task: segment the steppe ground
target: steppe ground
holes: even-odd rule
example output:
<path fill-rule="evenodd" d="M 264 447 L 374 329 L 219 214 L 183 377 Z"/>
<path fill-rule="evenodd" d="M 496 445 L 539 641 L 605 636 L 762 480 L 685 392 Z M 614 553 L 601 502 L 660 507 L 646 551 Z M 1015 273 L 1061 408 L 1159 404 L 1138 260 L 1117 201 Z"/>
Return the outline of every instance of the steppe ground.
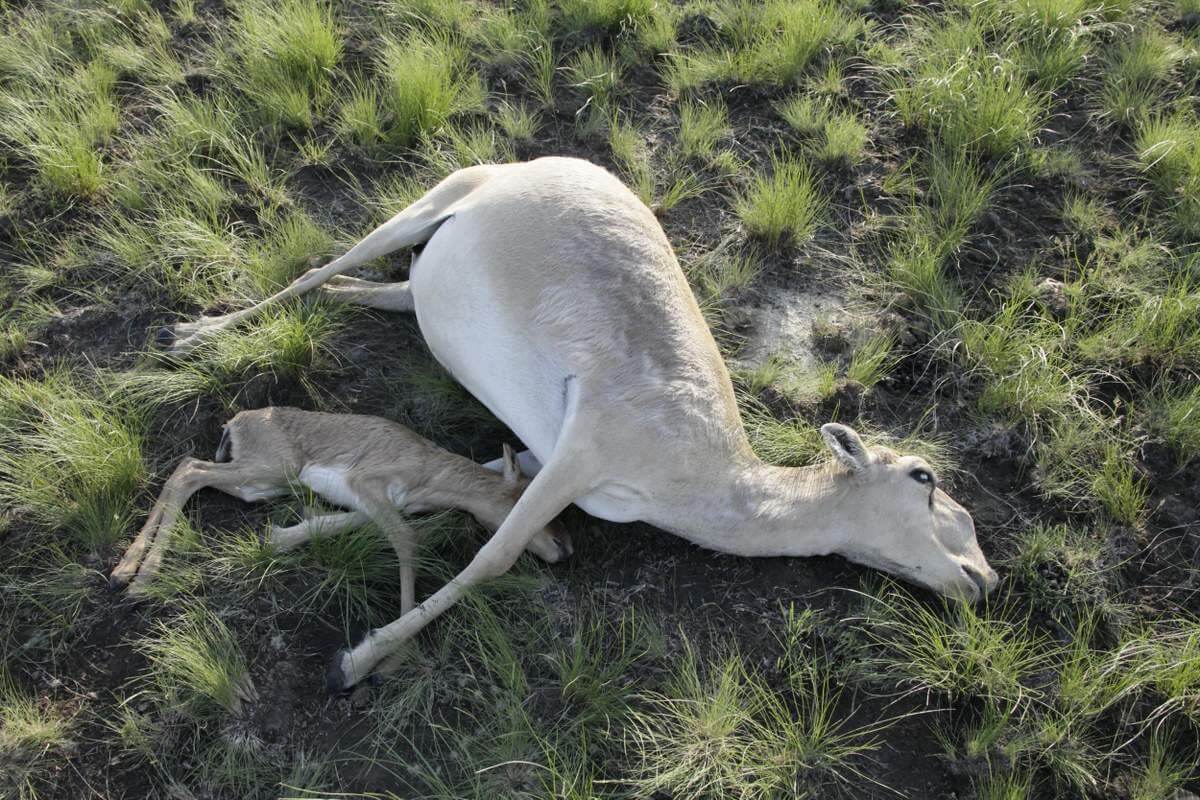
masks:
<path fill-rule="evenodd" d="M 1200 249 L 1200 3 L 1195 0 L 762 0 L 123 0 L 0 0 L 0 796 L 19 798 L 485 797 L 490 798 L 1185 798 L 1200 787 Z M 857 426 L 873 442 L 927 455 L 974 519 L 1002 585 L 983 606 L 952 605 L 836 558 L 744 560 L 705 552 L 643 525 L 612 525 L 567 512 L 577 549 L 570 563 L 549 568 L 529 557 L 422 633 L 380 685 L 333 698 L 321 686 L 332 653 L 398 612 L 397 569 L 388 545 L 370 528 L 283 555 L 258 541 L 269 521 L 292 521 L 309 498 L 256 507 L 207 491 L 197 498 L 149 598 L 107 593 L 105 579 L 178 457 L 213 453 L 223 422 L 238 410 L 273 404 L 384 415 L 482 462 L 513 437 L 431 360 L 412 318 L 338 306 L 314 295 L 213 340 L 184 362 L 156 352 L 153 333 L 164 324 L 247 305 L 347 247 L 458 166 L 549 154 L 584 156 L 618 173 L 659 216 L 731 365 L 752 444 L 770 462 L 802 466 L 825 458 L 816 427 L 833 419 Z M 457 513 L 424 519 L 423 594 L 460 569 L 483 538 L 478 525 Z M 359 275 L 402 279 L 408 255 L 400 252 Z"/>

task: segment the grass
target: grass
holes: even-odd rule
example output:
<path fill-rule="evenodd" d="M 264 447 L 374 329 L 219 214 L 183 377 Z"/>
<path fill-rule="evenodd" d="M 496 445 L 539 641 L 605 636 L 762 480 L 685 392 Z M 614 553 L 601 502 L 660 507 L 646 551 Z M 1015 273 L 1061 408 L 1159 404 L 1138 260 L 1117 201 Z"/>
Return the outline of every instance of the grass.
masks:
<path fill-rule="evenodd" d="M 1159 115 L 1146 116 L 1138 126 L 1135 144 L 1139 160 L 1160 201 L 1169 209 L 1176 232 L 1182 238 L 1193 237 L 1200 229 L 1200 147 L 1195 143 L 1200 127 L 1194 117 L 1181 111 L 1169 116 Z"/>
<path fill-rule="evenodd" d="M 584 98 L 583 108 L 589 112 L 589 116 L 598 118 L 611 116 L 615 112 L 614 103 L 617 98 L 623 72 L 623 65 L 612 55 L 597 47 L 593 47 L 580 52 L 570 65 L 569 70 L 575 88 L 581 92 Z"/>
<path fill-rule="evenodd" d="M 906 125 L 926 130 L 932 144 L 948 153 L 967 152 L 979 157 L 1003 160 L 1017 157 L 1030 147 L 1048 112 L 1049 96 L 1028 83 L 1017 64 L 988 51 L 986 26 L 974 18 L 960 19 L 952 16 L 940 24 L 931 17 L 924 21 L 913 44 L 913 66 L 910 72 L 895 78 L 890 85 L 893 101 L 900 118 Z"/>
<path fill-rule="evenodd" d="M 103 63 L 94 62 L 68 73 L 62 72 L 38 77 L 56 87 L 52 93 L 34 85 L 24 90 L 10 90 L 0 94 L 0 109 L 9 121 L 4 136 L 11 144 L 36 170 L 42 185 L 50 192 L 65 196 L 91 197 L 101 192 L 107 182 L 107 173 L 102 148 L 111 138 L 120 123 L 115 94 L 117 75 Z"/>
<path fill-rule="evenodd" d="M 668 79 L 677 90 L 692 91 L 714 82 L 738 82 L 773 85 L 791 85 L 800 79 L 813 65 L 825 49 L 846 49 L 862 31 L 862 23 L 834 4 L 816 0 L 793 2 L 777 0 L 761 3 L 738 0 L 721 7 L 716 20 L 731 45 L 728 49 L 722 47 L 685 50 L 675 55 Z"/>
<path fill-rule="evenodd" d="M 0 671 L 0 759 L 6 767 L 0 775 L 0 789 L 10 796 L 21 798 L 38 798 L 41 790 L 52 783 L 48 760 L 58 758 L 69 749 L 73 722 L 60 710 L 51 705 L 34 699 L 17 690 L 6 673 Z"/>
<path fill-rule="evenodd" d="M 1179 51 L 1171 40 L 1155 29 L 1149 28 L 1135 31 L 1111 50 L 1105 72 L 1105 80 L 1099 99 L 1102 111 L 1114 124 L 1125 126 L 1136 123 L 1150 112 L 1161 94 L 1163 84 L 1179 56 Z"/>
<path fill-rule="evenodd" d="M 322 114 L 331 97 L 331 73 L 343 57 L 343 41 L 331 6 L 321 0 L 249 0 L 238 5 L 233 50 L 239 56 L 236 65 L 230 65 L 230 75 L 248 97 L 254 113 L 268 124 L 310 128 L 316 117 Z"/>
<path fill-rule="evenodd" d="M 887 335 L 880 335 L 869 338 L 855 349 L 846 370 L 846 378 L 869 389 L 884 379 L 895 365 L 896 359 L 894 352 L 896 345 L 894 337 Z"/>
<path fill-rule="evenodd" d="M 884 277 L 887 284 L 894 287 L 928 322 L 935 331 L 952 329 L 961 319 L 962 298 L 960 290 L 944 268 L 950 249 L 946 241 L 932 227 L 928 212 L 919 210 L 910 214 L 902 228 L 902 233 L 888 247 Z"/>
<path fill-rule="evenodd" d="M 179 704 L 191 713 L 202 714 L 218 711 L 236 712 L 252 690 L 244 657 L 227 625 L 202 606 L 171 623 L 161 622 L 154 634 L 144 639 L 140 645 L 154 669 L 149 679 L 158 685 L 164 704 L 168 706 Z"/>
<path fill-rule="evenodd" d="M 58 372 L 40 380 L 1 379 L 0 384 L 0 434 L 6 442 L 0 461 L 0 495 L 8 505 L 22 508 L 46 530 L 66 530 L 76 545 L 92 552 L 106 548 L 123 536 L 132 511 L 131 503 L 147 474 L 142 455 L 144 420 L 141 413 L 123 405 L 119 398 L 82 384 L 77 377 Z"/>
<path fill-rule="evenodd" d="M 570 30 L 577 31 L 596 29 L 609 34 L 616 34 L 629 27 L 640 27 L 651 21 L 657 11 L 655 3 L 650 0 L 566 0 L 561 5 L 563 21 Z"/>
<path fill-rule="evenodd" d="M 383 85 L 381 92 L 383 109 L 386 115 L 383 131 L 386 143 L 391 146 L 411 147 L 423 136 L 430 135 L 445 125 L 454 114 L 479 106 L 480 91 L 475 74 L 468 68 L 466 50 L 462 43 L 444 34 L 412 33 L 405 40 L 386 40 L 381 48 L 379 69 Z"/>
<path fill-rule="evenodd" d="M 844 168 L 853 167 L 863 160 L 870 133 L 868 129 L 855 114 L 835 111 L 825 98 L 804 93 L 793 96 L 776 107 L 779 114 L 792 129 L 802 136 L 808 138 L 808 148 L 815 159 L 833 168 Z"/>
<path fill-rule="evenodd" d="M 702 103 L 685 100 L 679 106 L 679 153 L 682 158 L 706 161 L 712 158 L 720 141 L 728 135 L 730 129 L 727 108 L 720 102 Z"/>
<path fill-rule="evenodd" d="M 1027 305 L 1014 298 L 987 322 L 965 321 L 961 328 L 964 360 L 976 368 L 984 383 L 978 402 L 980 412 L 1018 420 L 1037 421 L 1051 419 L 1068 412 L 1079 390 L 1058 343 L 1061 335 L 1056 326 L 1038 316 L 1030 315 Z"/>
<path fill-rule="evenodd" d="M 1105 563 L 1106 529 L 1081 530 L 1067 525 L 1037 525 L 1022 531 L 1015 539 L 1014 550 L 1009 560 L 1009 568 L 1014 579 L 1022 583 L 1030 601 L 1034 606 L 1065 622 L 1072 622 L 1082 609 L 1107 607 L 1113 595 L 1115 576 L 1111 565 Z"/>
<path fill-rule="evenodd" d="M 877 746 L 873 738 L 879 729 L 852 729 L 837 711 L 840 692 L 831 685 L 829 677 L 810 665 L 803 677 L 793 683 L 796 689 L 795 707 L 769 690 L 736 653 L 730 653 L 702 669 L 690 648 L 686 649 L 664 692 L 645 696 L 646 711 L 635 712 L 629 731 L 629 745 L 636 754 L 637 774 L 632 787 L 641 796 L 664 791 L 681 798 L 723 797 L 768 798 L 791 792 L 807 793 L 854 775 L 855 761 Z"/>
<path fill-rule="evenodd" d="M 1043 667 L 1045 643 L 1025 619 L 1010 620 L 966 604 L 955 605 L 943 615 L 919 604 L 907 592 L 889 588 L 881 594 L 869 597 L 866 618 L 868 635 L 875 651 L 869 665 L 875 674 L 884 675 L 915 692 L 931 692 L 949 699 L 975 698 L 986 699 L 1002 706 L 1016 707 L 1038 699 L 1041 692 L 1031 683 L 1032 674 Z"/>
<path fill-rule="evenodd" d="M 1153 400 L 1150 412 L 1151 426 L 1175 452 L 1181 463 L 1192 462 L 1200 453 L 1200 426 L 1196 425 L 1200 417 L 1200 387 L 1193 386 L 1190 390 L 1185 387 L 1177 389 L 1165 389 Z"/>
<path fill-rule="evenodd" d="M 828 201 L 824 196 L 811 169 L 806 162 L 786 156 L 772 157 L 771 173 L 756 175 L 737 203 L 737 212 L 748 232 L 773 247 L 786 240 L 801 244 L 813 235 L 823 222 Z"/>

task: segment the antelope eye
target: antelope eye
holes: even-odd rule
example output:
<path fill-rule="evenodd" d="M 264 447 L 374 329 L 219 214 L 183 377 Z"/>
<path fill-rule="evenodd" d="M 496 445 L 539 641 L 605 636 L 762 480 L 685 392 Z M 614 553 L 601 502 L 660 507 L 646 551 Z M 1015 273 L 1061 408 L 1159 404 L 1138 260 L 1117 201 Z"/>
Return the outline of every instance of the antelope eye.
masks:
<path fill-rule="evenodd" d="M 910 476 L 919 483 L 926 484 L 932 484 L 934 481 L 933 475 L 929 471 L 922 469 L 916 469 L 910 472 Z"/>

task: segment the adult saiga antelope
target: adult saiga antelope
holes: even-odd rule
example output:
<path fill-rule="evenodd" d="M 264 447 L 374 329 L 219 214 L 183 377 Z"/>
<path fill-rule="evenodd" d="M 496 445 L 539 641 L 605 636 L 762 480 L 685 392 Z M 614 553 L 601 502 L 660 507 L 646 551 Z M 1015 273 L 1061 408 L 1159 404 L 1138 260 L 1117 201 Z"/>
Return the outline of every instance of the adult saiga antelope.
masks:
<path fill-rule="evenodd" d="M 209 486 L 249 502 L 287 495 L 299 483 L 331 503 L 354 510 L 342 513 L 312 514 L 295 526 L 270 528 L 267 540 L 282 551 L 293 550 L 314 538 L 332 535 L 371 521 L 388 537 L 400 561 L 401 609 L 406 614 L 414 607 L 416 533 L 401 515 L 453 508 L 467 511 L 493 532 L 499 528 L 530 481 L 522 476 L 513 451 L 505 444 L 502 475 L 441 448 L 399 424 L 374 416 L 323 413 L 283 407 L 240 412 L 227 423 L 214 462 L 185 457 L 167 481 L 145 524 L 109 577 L 112 587 L 130 586 L 132 593 L 143 592 L 161 566 L 175 519 L 193 493 Z M 550 522 L 534 533 L 527 548 L 547 562 L 555 562 L 571 554 L 570 539 L 558 523 Z"/>
<path fill-rule="evenodd" d="M 594 516 L 613 521 L 643 520 L 707 548 L 745 556 L 804 556 L 835 553 L 951 596 L 977 600 L 998 582 L 978 544 L 970 514 L 939 488 L 933 471 L 921 458 L 866 447 L 853 429 L 832 423 L 821 428 L 835 465 L 787 469 L 764 464 L 750 451 L 729 375 L 664 232 L 649 209 L 611 173 L 581 160 L 552 157 L 517 164 L 476 166 L 457 171 L 335 260 L 305 274 L 288 287 L 254 307 L 163 331 L 177 353 L 188 351 L 206 334 L 246 319 L 265 306 L 322 286 L 335 298 L 385 309 L 414 311 L 433 356 L 522 440 L 540 470 L 493 537 L 457 577 L 409 613 L 372 633 L 331 665 L 332 683 L 345 687 L 361 680 L 396 642 L 406 640 L 457 601 L 470 586 L 508 570 L 531 538 L 572 501 Z M 382 284 L 335 276 L 398 249 L 423 245 L 406 283 Z"/>

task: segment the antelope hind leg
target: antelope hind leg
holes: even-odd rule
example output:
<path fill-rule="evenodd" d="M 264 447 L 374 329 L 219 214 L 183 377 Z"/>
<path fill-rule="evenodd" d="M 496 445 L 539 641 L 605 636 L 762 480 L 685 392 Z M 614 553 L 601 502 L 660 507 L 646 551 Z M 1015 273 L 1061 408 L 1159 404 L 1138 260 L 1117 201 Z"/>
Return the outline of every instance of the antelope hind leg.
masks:
<path fill-rule="evenodd" d="M 392 283 L 378 283 L 341 275 L 331 278 L 321 289 L 322 295 L 337 302 L 365 306 L 387 311 L 410 312 L 414 311 L 414 303 L 408 281 Z"/>
<path fill-rule="evenodd" d="M 447 217 L 446 206 L 463 195 L 470 187 L 455 186 L 452 175 L 416 202 L 371 232 L 342 256 L 321 267 L 310 270 L 281 291 L 250 307 L 221 316 L 204 318 L 161 330 L 157 338 L 158 345 L 177 355 L 186 354 L 195 348 L 205 337 L 257 315 L 262 309 L 307 292 L 324 284 L 335 276 L 401 248 L 423 243 L 428 240 Z"/>

